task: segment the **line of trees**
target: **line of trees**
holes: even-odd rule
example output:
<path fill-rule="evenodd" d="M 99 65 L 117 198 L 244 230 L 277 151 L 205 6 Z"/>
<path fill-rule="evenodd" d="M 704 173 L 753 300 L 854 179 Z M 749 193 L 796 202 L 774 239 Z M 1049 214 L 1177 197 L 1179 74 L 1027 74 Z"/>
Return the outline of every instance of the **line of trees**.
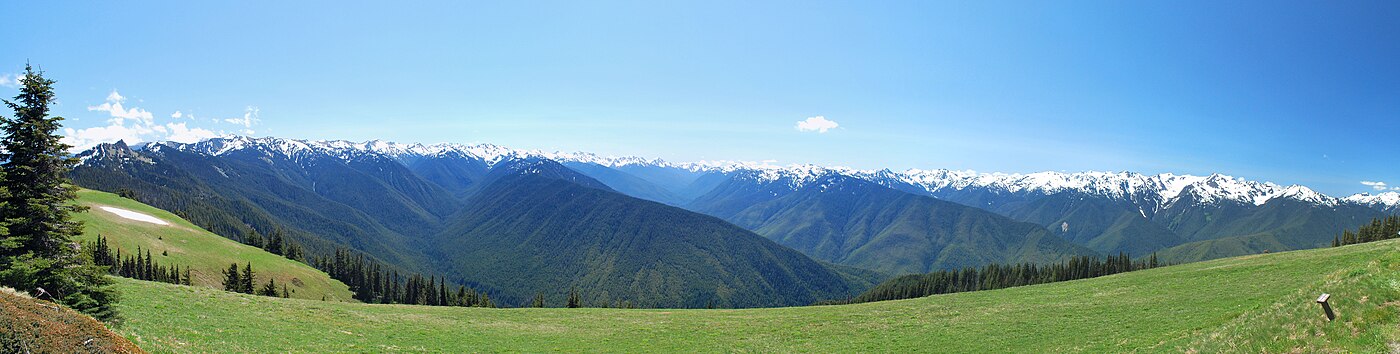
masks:
<path fill-rule="evenodd" d="M 908 275 L 889 280 L 854 298 L 840 301 L 827 301 L 819 304 L 841 304 L 915 298 L 938 294 L 997 289 L 1020 286 L 1090 278 L 1162 266 L 1155 253 L 1146 259 L 1134 261 L 1125 252 L 1115 256 L 1102 257 L 1076 256 L 1060 263 L 1044 264 L 1023 263 L 1015 264 L 990 264 L 980 268 L 970 267 L 959 270 L 947 270 L 921 274 Z"/>
<path fill-rule="evenodd" d="M 142 249 L 138 246 L 135 255 L 129 254 L 124 257 L 120 250 L 110 247 L 105 237 L 99 235 L 94 244 L 86 245 L 95 265 L 106 267 L 109 274 L 135 279 L 161 282 L 184 285 L 192 285 L 190 268 L 186 267 L 182 270 L 178 265 L 163 266 L 153 258 L 149 248 L 142 255 Z"/>
<path fill-rule="evenodd" d="M 240 241 L 245 244 L 263 249 L 271 253 L 282 256 L 289 259 L 305 263 L 305 254 L 301 245 L 288 238 L 281 227 L 275 227 L 267 237 L 262 236 L 256 229 L 251 229 L 251 231 L 243 235 Z"/>
<path fill-rule="evenodd" d="M 19 92 L 13 99 L 3 101 L 13 112 L 13 117 L 0 117 L 0 128 L 4 135 L 0 139 L 0 285 L 22 290 L 41 298 L 49 299 L 102 320 L 111 320 L 118 317 L 112 305 L 118 298 L 104 269 L 96 264 L 74 239 L 82 233 L 82 224 L 71 219 L 71 214 L 86 209 L 75 203 L 77 188 L 70 183 L 68 174 L 78 161 L 67 151 L 72 147 L 61 142 L 58 131 L 64 118 L 49 115 L 49 105 L 55 102 L 54 81 L 44 77 L 44 73 L 26 65 L 25 72 L 19 80 Z"/>
<path fill-rule="evenodd" d="M 1400 237 L 1400 216 L 1393 215 L 1386 217 L 1373 219 L 1369 224 L 1360 226 L 1356 232 L 1345 230 L 1340 234 L 1334 237 L 1332 244 L 1333 247 L 1391 239 Z"/>
<path fill-rule="evenodd" d="M 487 293 L 461 285 L 452 286 L 443 278 L 432 276 L 425 277 L 416 273 L 405 277 L 361 253 L 338 248 L 332 257 L 314 257 L 311 265 L 326 272 L 333 278 L 346 283 L 355 294 L 353 298 L 368 303 L 381 303 L 412 304 L 438 306 L 497 307 Z"/>
<path fill-rule="evenodd" d="M 576 308 L 589 307 L 608 308 L 631 309 L 639 308 L 640 307 L 630 300 L 616 300 L 602 299 L 594 306 L 589 306 L 583 303 L 580 290 L 576 287 L 571 287 L 566 296 L 565 305 L 566 308 Z M 531 307 L 546 307 L 544 303 L 544 296 L 541 294 L 537 294 L 531 304 Z M 712 303 L 706 308 L 717 308 Z"/>
<path fill-rule="evenodd" d="M 289 298 L 293 292 L 284 284 L 279 287 L 274 278 L 269 277 L 268 281 L 261 287 L 255 287 L 255 274 L 252 269 L 251 263 L 246 263 L 241 272 L 237 263 L 231 263 L 228 269 L 222 271 L 224 277 L 223 286 L 226 291 L 236 292 L 263 296 Z"/>

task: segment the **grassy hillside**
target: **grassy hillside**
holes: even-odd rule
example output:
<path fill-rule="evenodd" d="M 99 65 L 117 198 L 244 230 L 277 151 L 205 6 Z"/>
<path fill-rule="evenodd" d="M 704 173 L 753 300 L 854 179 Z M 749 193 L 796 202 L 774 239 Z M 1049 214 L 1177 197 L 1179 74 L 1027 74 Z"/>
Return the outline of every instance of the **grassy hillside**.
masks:
<path fill-rule="evenodd" d="M 251 262 L 259 285 L 265 283 L 268 276 L 272 276 L 278 284 L 286 284 L 294 292 L 291 297 L 320 300 L 323 295 L 328 299 L 351 301 L 351 293 L 346 285 L 311 267 L 225 238 L 201 229 L 171 213 L 109 193 L 83 189 L 79 191 L 79 203 L 90 208 L 87 212 L 75 214 L 74 219 L 84 223 L 86 229 L 80 239 L 86 242 L 93 242 L 99 234 L 105 236 L 113 247 L 120 249 L 124 256 L 135 252 L 138 246 L 143 250 L 151 250 L 153 259 L 163 265 L 178 265 L 183 269 L 190 266 L 192 282 L 196 285 L 222 289 L 222 271 L 231 263 L 243 264 Z M 101 208 L 105 206 L 133 211 L 156 217 L 170 224 L 163 225 L 128 219 Z"/>
<path fill-rule="evenodd" d="M 197 288 L 123 279 L 118 286 L 127 298 L 119 307 L 131 318 L 119 331 L 143 347 L 156 352 L 405 351 L 624 351 L 987 352 L 1119 352 L 1126 351 L 1249 352 L 1386 352 L 1400 337 L 1400 327 L 1396 327 L 1400 280 L 1400 241 L 1385 242 L 1217 260 L 1069 282 L 856 305 L 732 310 L 497 309 L 370 305 L 255 297 Z M 1321 292 L 1331 293 L 1340 321 L 1328 324 L 1314 300 Z"/>

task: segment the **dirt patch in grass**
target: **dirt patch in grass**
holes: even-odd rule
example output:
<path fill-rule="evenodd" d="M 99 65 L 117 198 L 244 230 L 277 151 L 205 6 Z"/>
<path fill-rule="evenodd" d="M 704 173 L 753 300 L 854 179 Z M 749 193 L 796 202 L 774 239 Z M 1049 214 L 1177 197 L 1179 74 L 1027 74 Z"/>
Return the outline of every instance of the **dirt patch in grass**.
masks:
<path fill-rule="evenodd" d="M 32 353 L 142 353 L 145 352 L 124 338 L 111 332 L 101 323 L 90 317 L 51 302 L 30 298 L 10 290 L 0 292 L 0 348 L 7 352 Z"/>

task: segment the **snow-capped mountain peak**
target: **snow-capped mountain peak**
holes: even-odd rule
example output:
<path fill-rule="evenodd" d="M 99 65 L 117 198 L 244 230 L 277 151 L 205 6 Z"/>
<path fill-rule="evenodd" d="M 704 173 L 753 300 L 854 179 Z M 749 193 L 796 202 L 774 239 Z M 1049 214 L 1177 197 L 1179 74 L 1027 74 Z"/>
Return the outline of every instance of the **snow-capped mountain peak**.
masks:
<path fill-rule="evenodd" d="M 1203 176 L 1169 174 L 1148 175 L 1131 172 L 1088 172 L 984 173 L 968 170 L 933 170 L 911 169 L 899 173 L 888 169 L 866 170 L 805 164 L 779 166 L 770 161 L 702 161 L 687 163 L 675 163 L 632 156 L 621 157 L 605 156 L 584 152 L 551 152 L 515 149 L 491 144 L 404 144 L 377 140 L 354 142 L 340 140 L 320 141 L 235 136 L 211 139 L 191 144 L 157 143 L 154 148 L 165 145 L 183 150 L 213 155 L 249 150 L 295 158 L 309 154 L 323 154 L 348 160 L 370 156 L 380 156 L 402 160 L 437 157 L 456 157 L 481 160 L 490 167 L 507 160 L 535 158 L 553 160 L 563 163 L 589 163 L 608 167 L 645 166 L 681 169 L 693 172 L 712 172 L 728 174 L 762 183 L 782 183 L 795 191 L 825 176 L 836 174 L 856 178 L 887 186 L 912 186 L 932 194 L 976 188 L 998 193 L 1051 195 L 1061 193 L 1075 193 L 1129 201 L 1149 211 L 1161 210 L 1185 199 L 1198 204 L 1229 202 L 1260 206 L 1274 199 L 1285 198 L 1326 206 L 1334 206 L 1343 203 L 1400 208 L 1400 193 L 1390 192 L 1374 196 L 1361 194 L 1341 199 L 1330 197 L 1303 186 L 1283 186 L 1219 174 Z"/>
<path fill-rule="evenodd" d="M 1273 183 L 1252 181 L 1221 174 L 1201 176 L 1166 174 L 1148 175 L 1130 172 L 1081 172 L 1077 173 L 1041 172 L 1027 174 L 979 173 L 974 171 L 928 170 L 911 169 L 903 173 L 904 181 L 936 194 L 941 191 L 981 188 L 1002 193 L 1037 193 L 1047 195 L 1061 193 L 1077 193 L 1126 200 L 1157 210 L 1167 207 L 1188 196 L 1196 203 L 1208 204 L 1226 201 L 1256 205 L 1261 205 L 1276 198 L 1289 198 L 1331 206 L 1336 205 L 1337 200 L 1301 186 L 1282 187 Z"/>
<path fill-rule="evenodd" d="M 1361 193 L 1350 196 L 1342 200 L 1352 203 L 1374 207 L 1378 207 L 1384 209 L 1394 211 L 1400 211 L 1400 192 L 1395 192 L 1386 192 L 1374 195 L 1367 193 Z"/>

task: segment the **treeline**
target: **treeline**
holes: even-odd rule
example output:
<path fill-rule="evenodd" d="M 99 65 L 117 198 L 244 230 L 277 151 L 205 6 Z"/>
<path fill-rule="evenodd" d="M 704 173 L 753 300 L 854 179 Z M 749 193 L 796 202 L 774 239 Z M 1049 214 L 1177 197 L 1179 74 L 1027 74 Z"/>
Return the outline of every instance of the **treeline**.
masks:
<path fill-rule="evenodd" d="M 359 252 L 338 248 L 332 257 L 314 257 L 311 265 L 328 273 L 331 277 L 347 284 L 357 300 L 368 303 L 414 304 L 436 306 L 497 307 L 486 293 L 461 285 L 451 285 L 443 278 L 433 276 L 425 277 L 417 273 L 407 276 L 401 276 L 397 270 L 393 270 Z"/>
<path fill-rule="evenodd" d="M 155 281 L 183 285 L 192 285 L 190 268 L 186 267 L 182 272 L 178 265 L 163 266 L 153 258 L 149 248 L 142 254 L 142 250 L 138 245 L 136 254 L 123 256 L 120 250 L 110 247 L 105 237 L 98 235 L 97 240 L 87 248 L 95 265 L 107 267 L 108 274 L 141 280 Z"/>
<path fill-rule="evenodd" d="M 565 304 L 565 308 L 575 308 L 590 307 L 605 308 L 636 309 L 641 307 L 629 300 L 617 300 L 601 299 L 597 305 L 593 306 L 589 306 L 583 303 L 581 293 L 577 287 L 571 287 L 566 297 Z M 534 307 L 541 308 L 546 307 L 543 294 L 537 294 L 533 299 L 530 307 Z M 712 303 L 706 306 L 712 309 L 717 307 Z"/>
<path fill-rule="evenodd" d="M 214 228 L 212 223 L 197 221 L 211 218 L 204 214 L 217 214 L 227 217 L 248 217 L 244 215 L 235 215 L 214 209 L 204 213 L 190 213 L 179 209 L 169 208 L 178 216 L 216 234 L 235 240 L 241 243 L 262 249 L 274 254 L 293 260 L 306 263 L 306 251 L 302 245 L 292 240 L 280 226 L 273 224 L 268 235 L 264 236 L 256 227 L 245 223 L 246 229 L 231 230 Z M 118 196 L 152 205 L 162 205 L 153 200 L 151 195 L 139 194 L 130 188 L 120 187 L 115 192 Z"/>
<path fill-rule="evenodd" d="M 231 263 L 228 269 L 222 272 L 224 276 L 223 287 L 227 291 L 264 296 L 290 298 L 291 292 L 284 283 L 280 289 L 274 278 L 269 278 L 267 282 L 261 287 L 255 288 L 255 276 L 250 263 L 246 263 L 241 274 L 237 263 Z"/>
<path fill-rule="evenodd" d="M 1391 239 L 1400 237 L 1400 216 L 1392 216 L 1382 218 L 1375 218 L 1369 224 L 1360 226 L 1356 232 L 1345 230 L 1340 234 L 1334 237 L 1332 244 L 1333 247 Z"/>
<path fill-rule="evenodd" d="M 959 270 L 949 270 L 903 276 L 887 281 L 856 297 L 848 300 L 823 302 L 818 304 L 843 304 L 915 298 L 938 294 L 997 289 L 1020 286 L 1090 278 L 1162 266 L 1155 253 L 1146 259 L 1134 261 L 1126 254 L 1121 253 L 1117 256 L 1100 257 L 1075 256 L 1061 263 L 1045 264 L 1022 263 L 1018 264 L 991 264 L 978 268 L 970 267 Z"/>
<path fill-rule="evenodd" d="M 301 245 L 287 238 L 282 228 L 276 226 L 267 238 L 263 237 L 255 228 L 242 236 L 241 242 L 251 246 L 261 248 L 271 253 L 282 256 L 288 259 L 305 263 L 305 254 Z"/>

